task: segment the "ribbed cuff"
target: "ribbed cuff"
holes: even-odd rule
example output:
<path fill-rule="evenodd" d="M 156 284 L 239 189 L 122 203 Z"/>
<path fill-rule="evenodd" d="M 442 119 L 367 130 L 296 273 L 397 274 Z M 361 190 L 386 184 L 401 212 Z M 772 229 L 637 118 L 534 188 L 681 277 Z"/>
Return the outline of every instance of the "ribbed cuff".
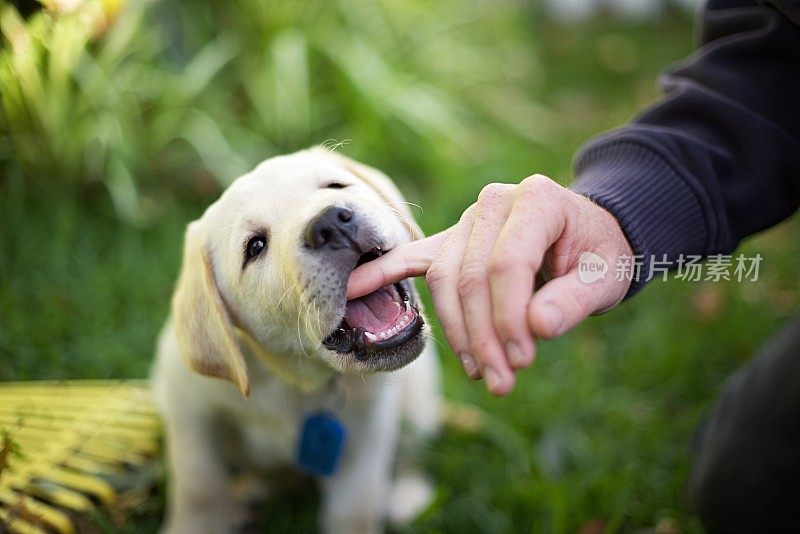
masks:
<path fill-rule="evenodd" d="M 648 281 L 660 272 L 653 272 L 653 259 L 660 263 L 664 259 L 674 266 L 680 254 L 702 254 L 706 246 L 708 233 L 701 203 L 677 167 L 653 147 L 628 137 L 623 139 L 599 140 L 588 145 L 576 158 L 575 167 L 576 178 L 572 185 L 572 190 L 587 197 L 614 215 L 625 233 L 640 264 L 638 276 L 634 278 L 625 298 L 629 298 L 641 290 Z"/>

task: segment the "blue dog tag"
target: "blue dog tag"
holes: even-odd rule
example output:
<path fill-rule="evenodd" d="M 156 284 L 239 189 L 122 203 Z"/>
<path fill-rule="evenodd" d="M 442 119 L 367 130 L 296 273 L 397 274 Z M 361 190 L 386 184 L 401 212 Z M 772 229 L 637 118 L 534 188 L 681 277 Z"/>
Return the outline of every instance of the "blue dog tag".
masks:
<path fill-rule="evenodd" d="M 343 452 L 346 439 L 346 428 L 333 413 L 322 411 L 308 416 L 303 423 L 300 438 L 297 457 L 297 462 L 301 468 L 315 475 L 330 476 L 336 471 Z"/>

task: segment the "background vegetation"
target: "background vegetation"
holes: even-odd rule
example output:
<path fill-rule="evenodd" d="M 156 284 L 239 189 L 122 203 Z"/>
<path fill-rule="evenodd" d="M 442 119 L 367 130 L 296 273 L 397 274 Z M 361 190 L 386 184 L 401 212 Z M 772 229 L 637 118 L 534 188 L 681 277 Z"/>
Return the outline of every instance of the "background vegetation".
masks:
<path fill-rule="evenodd" d="M 346 141 L 341 151 L 387 171 L 422 209 L 417 217 L 430 233 L 451 224 L 488 181 L 516 181 L 537 171 L 567 184 L 572 154 L 588 137 L 620 124 L 657 95 L 656 73 L 692 50 L 690 15 L 670 9 L 655 21 L 623 21 L 603 15 L 580 22 L 554 22 L 538 5 L 519 1 L 291 2 L 86 0 L 70 11 L 61 1 L 19 10 L 0 0 L 0 373 L 0 379 L 142 377 L 147 376 L 155 337 L 165 317 L 178 266 L 183 229 L 238 175 L 265 158 L 329 140 Z M 554 342 L 542 343 L 536 366 L 523 374 L 513 394 L 501 400 L 488 397 L 482 384 L 465 379 L 451 353 L 443 346 L 446 396 L 492 414 L 477 432 L 450 429 L 428 451 L 427 460 L 439 483 L 439 500 L 409 531 L 449 532 L 698 530 L 698 523 L 686 507 L 684 490 L 692 431 L 723 382 L 798 305 L 796 220 L 748 241 L 743 250 L 765 256 L 758 283 L 654 283 L 635 299 Z M 98 529 L 151 532 L 159 517 L 160 501 L 157 497 Z M 272 526 L 314 526 L 313 496 L 291 506 L 282 501 L 269 507 Z"/>

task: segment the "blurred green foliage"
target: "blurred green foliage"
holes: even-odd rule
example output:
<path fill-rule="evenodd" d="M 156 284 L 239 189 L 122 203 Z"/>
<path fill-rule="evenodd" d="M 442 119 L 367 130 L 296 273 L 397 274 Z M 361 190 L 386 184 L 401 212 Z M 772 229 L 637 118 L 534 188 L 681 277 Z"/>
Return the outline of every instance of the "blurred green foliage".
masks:
<path fill-rule="evenodd" d="M 654 81 L 659 70 L 692 50 L 690 18 L 674 11 L 651 23 L 599 18 L 573 25 L 551 21 L 536 4 L 509 0 L 493 2 L 405 2 L 208 0 L 84 1 L 73 11 L 37 9 L 28 19 L 0 0 L 0 379 L 146 376 L 156 335 L 165 318 L 179 259 L 183 229 L 238 175 L 268 157 L 319 143 L 346 141 L 340 151 L 388 171 L 422 210 L 417 216 L 429 233 L 453 223 L 488 181 L 513 182 L 538 171 L 566 184 L 573 151 L 590 136 L 620 124 L 658 94 Z M 556 341 L 540 344 L 536 366 L 521 375 L 515 393 L 501 400 L 488 397 L 482 384 L 466 380 L 449 351 L 442 345 L 447 397 L 490 412 L 486 427 L 475 433 L 449 430 L 425 455 L 440 488 L 438 501 L 408 532 L 571 532 L 590 526 L 629 532 L 645 528 L 698 530 L 698 521 L 687 511 L 684 489 L 692 430 L 723 380 L 797 307 L 797 267 L 796 220 L 749 242 L 744 249 L 765 256 L 760 282 L 747 284 L 654 283 L 637 298 Z M 271 525 L 311 529 L 314 506 L 288 505 L 279 499 L 269 507 Z M 153 531 L 159 518 L 157 499 L 112 528 L 124 532 Z"/>

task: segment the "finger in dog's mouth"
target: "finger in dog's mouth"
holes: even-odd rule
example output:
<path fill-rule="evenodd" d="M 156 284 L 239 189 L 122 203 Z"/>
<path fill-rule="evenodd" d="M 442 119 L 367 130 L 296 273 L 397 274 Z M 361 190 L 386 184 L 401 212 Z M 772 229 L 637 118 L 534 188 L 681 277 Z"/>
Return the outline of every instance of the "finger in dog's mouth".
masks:
<path fill-rule="evenodd" d="M 423 320 L 412 298 L 411 288 L 407 279 L 394 284 L 383 287 L 370 294 L 347 301 L 344 316 L 340 324 L 323 342 L 324 346 L 340 353 L 353 353 L 358 359 L 365 360 L 384 350 L 389 350 L 400 346 L 416 336 L 422 328 Z M 362 255 L 358 261 L 357 266 L 375 259 L 385 252 L 376 247 Z"/>

